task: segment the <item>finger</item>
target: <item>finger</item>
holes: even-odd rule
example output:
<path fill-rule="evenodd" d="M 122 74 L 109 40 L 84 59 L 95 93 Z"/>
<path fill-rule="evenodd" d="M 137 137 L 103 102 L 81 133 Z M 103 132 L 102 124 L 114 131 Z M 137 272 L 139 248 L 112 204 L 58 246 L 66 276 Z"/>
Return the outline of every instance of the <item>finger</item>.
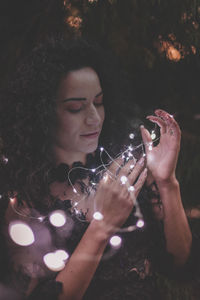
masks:
<path fill-rule="evenodd" d="M 128 176 L 128 175 L 132 170 L 135 166 L 136 160 L 134 159 L 130 159 L 123 167 L 122 165 L 118 173 L 118 177 L 121 176 L 126 175 L 124 176 Z"/>
<path fill-rule="evenodd" d="M 159 109 L 155 111 L 155 114 L 161 117 L 165 120 L 167 125 L 166 130 L 166 132 L 172 135 L 176 138 L 180 138 L 181 132 L 180 128 L 178 124 L 172 115 L 165 111 L 160 109 Z"/>
<path fill-rule="evenodd" d="M 166 121 L 161 118 L 157 116 L 147 116 L 146 118 L 152 122 L 157 124 L 160 128 L 160 131 L 161 135 L 165 133 L 166 133 L 166 125 L 167 127 Z"/>
<path fill-rule="evenodd" d="M 141 189 L 144 184 L 147 177 L 147 169 L 146 167 L 140 175 L 137 181 L 134 186 L 135 192 L 135 197 L 137 197 Z"/>
<path fill-rule="evenodd" d="M 167 117 L 169 116 L 169 117 L 173 118 L 173 115 L 171 115 L 167 112 L 161 109 L 159 109 L 155 110 L 155 112 L 156 116 L 160 117 L 164 120 L 167 121 Z"/>
<path fill-rule="evenodd" d="M 167 115 L 167 134 L 168 132 L 171 136 L 172 135 L 177 138 L 180 138 L 181 134 L 181 132 L 180 128 L 178 124 L 175 120 L 174 118 L 169 115 L 168 117 Z"/>
<path fill-rule="evenodd" d="M 128 176 L 128 180 L 131 185 L 133 184 L 142 171 L 144 167 L 145 163 L 145 159 L 143 156 L 137 163 L 132 171 Z"/>
<path fill-rule="evenodd" d="M 115 177 L 117 172 L 119 168 L 122 168 L 124 163 L 124 158 L 123 160 L 122 156 L 117 157 L 119 158 L 114 159 L 112 163 L 108 169 L 109 170 L 107 171 Z"/>
<path fill-rule="evenodd" d="M 148 130 L 142 125 L 140 127 L 141 134 L 145 149 L 145 151 L 147 154 L 149 150 L 149 146 L 152 146 L 153 144 L 151 136 Z"/>

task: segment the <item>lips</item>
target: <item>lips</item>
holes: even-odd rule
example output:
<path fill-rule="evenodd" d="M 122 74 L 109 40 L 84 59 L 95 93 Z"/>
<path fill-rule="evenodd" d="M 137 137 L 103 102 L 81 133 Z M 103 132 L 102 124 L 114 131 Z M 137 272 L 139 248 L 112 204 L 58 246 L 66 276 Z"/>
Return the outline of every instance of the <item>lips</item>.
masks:
<path fill-rule="evenodd" d="M 94 138 L 98 137 L 99 133 L 99 131 L 95 131 L 97 132 L 85 133 L 87 134 L 82 134 L 81 137 L 88 138 Z"/>

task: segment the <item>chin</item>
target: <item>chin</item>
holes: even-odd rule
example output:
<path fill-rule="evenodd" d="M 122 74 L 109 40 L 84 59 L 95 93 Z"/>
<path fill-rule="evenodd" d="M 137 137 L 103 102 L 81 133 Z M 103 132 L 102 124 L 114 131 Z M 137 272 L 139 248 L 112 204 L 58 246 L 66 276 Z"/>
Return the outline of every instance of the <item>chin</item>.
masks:
<path fill-rule="evenodd" d="M 86 148 L 88 149 L 84 149 L 87 151 L 83 151 L 87 154 L 91 153 L 97 150 L 98 144 L 94 144 L 96 145 L 92 145 Z"/>

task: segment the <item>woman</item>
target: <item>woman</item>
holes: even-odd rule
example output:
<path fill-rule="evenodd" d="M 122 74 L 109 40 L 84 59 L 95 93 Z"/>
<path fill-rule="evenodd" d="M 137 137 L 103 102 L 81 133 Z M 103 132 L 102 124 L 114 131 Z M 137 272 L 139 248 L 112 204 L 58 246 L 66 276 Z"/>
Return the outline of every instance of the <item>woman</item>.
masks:
<path fill-rule="evenodd" d="M 100 163 L 101 151 L 97 150 L 98 144 L 109 150 L 118 144 L 121 149 L 124 142 L 124 131 L 120 132 L 123 123 L 119 124 L 118 110 L 124 99 L 115 82 L 115 74 L 111 72 L 108 61 L 101 51 L 83 41 L 67 42 L 63 40 L 51 40 L 33 51 L 30 55 L 19 67 L 14 79 L 2 99 L 0 133 L 2 140 L 2 166 L 1 170 L 2 194 L 2 238 L 6 249 L 8 265 L 4 263 L 5 268 L 2 273 L 2 281 L 11 286 L 19 299 L 39 299 L 46 297 L 53 299 L 150 299 L 156 297 L 154 285 L 154 272 L 150 270 L 151 262 L 154 269 L 165 273 L 183 267 L 188 259 L 190 252 L 192 237 L 181 201 L 179 185 L 175 175 L 175 170 L 180 144 L 180 130 L 174 118 L 162 110 L 156 110 L 155 115 L 147 118 L 160 126 L 160 142 L 154 148 L 149 132 L 141 126 L 141 132 L 146 152 L 146 162 L 143 155 L 132 169 L 132 160 L 124 164 L 122 157 L 107 166 L 105 174 L 95 182 L 95 178 L 82 172 L 82 168 L 97 169 Z M 133 225 L 135 199 L 138 195 L 147 177 L 147 167 L 149 175 L 147 182 L 157 187 L 163 207 L 163 224 L 148 217 L 145 229 L 121 233 L 122 243 L 120 248 L 111 249 L 109 245 L 110 238 L 123 228 Z M 11 233 L 13 226 L 19 220 L 29 225 L 35 236 L 35 242 L 31 245 L 19 245 Z M 70 256 L 60 270 L 50 268 L 45 259 L 47 252 L 54 256 L 58 249 L 65 249 Z M 53 226 L 49 220 L 52 212 L 63 209 L 68 220 L 61 229 Z M 87 191 L 92 179 L 97 186 L 95 190 Z M 100 213 L 100 218 L 93 217 L 95 212 Z M 120 180 L 126 176 L 126 185 Z M 149 201 L 142 205 L 149 208 Z"/>

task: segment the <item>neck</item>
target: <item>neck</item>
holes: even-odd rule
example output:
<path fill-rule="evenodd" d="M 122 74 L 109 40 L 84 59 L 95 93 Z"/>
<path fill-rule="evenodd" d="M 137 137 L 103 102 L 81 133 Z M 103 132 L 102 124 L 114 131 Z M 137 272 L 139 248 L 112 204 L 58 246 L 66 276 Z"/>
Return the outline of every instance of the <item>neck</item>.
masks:
<path fill-rule="evenodd" d="M 71 167 L 73 163 L 79 161 L 83 163 L 84 165 L 86 162 L 86 155 L 88 154 L 81 152 L 77 152 L 69 151 L 67 152 L 63 149 L 56 146 L 53 149 L 54 157 L 55 161 L 55 165 L 57 166 L 61 163 L 65 163 L 69 165 L 69 167 Z"/>

